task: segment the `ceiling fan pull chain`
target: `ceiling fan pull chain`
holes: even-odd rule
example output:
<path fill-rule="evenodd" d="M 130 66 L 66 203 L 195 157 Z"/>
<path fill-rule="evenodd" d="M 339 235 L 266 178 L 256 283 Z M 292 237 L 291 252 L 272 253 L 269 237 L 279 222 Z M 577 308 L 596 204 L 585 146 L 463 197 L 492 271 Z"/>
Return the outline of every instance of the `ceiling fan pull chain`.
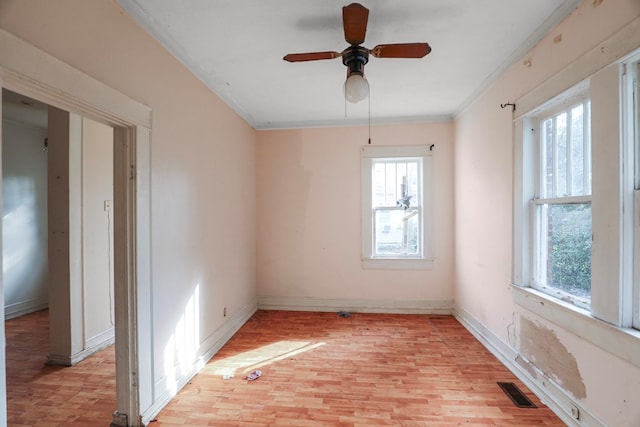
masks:
<path fill-rule="evenodd" d="M 345 120 L 347 117 L 347 100 L 345 96 L 344 98 L 344 108 Z"/>

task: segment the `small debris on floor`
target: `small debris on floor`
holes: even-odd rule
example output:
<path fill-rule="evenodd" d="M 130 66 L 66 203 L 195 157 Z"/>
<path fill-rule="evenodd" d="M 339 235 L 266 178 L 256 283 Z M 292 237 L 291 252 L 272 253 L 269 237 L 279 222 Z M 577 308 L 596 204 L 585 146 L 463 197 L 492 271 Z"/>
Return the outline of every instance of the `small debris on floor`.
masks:
<path fill-rule="evenodd" d="M 338 314 L 339 316 L 344 318 L 348 318 L 350 317 L 350 313 L 346 311 L 339 311 Z"/>
<path fill-rule="evenodd" d="M 235 375 L 231 374 L 228 373 L 223 375 L 223 380 L 228 380 L 233 378 L 234 376 Z"/>
<path fill-rule="evenodd" d="M 249 381 L 253 381 L 261 377 L 262 373 L 260 370 L 255 370 L 257 371 L 253 371 L 251 374 L 247 375 L 246 379 Z"/>

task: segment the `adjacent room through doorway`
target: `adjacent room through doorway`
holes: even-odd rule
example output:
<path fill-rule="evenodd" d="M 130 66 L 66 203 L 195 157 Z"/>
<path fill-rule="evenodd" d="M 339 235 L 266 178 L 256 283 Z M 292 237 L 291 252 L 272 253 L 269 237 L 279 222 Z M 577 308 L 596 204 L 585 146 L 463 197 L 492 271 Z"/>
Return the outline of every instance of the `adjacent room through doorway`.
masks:
<path fill-rule="evenodd" d="M 113 218 L 114 128 L 85 117 L 62 110 L 8 90 L 3 90 L 2 142 L 3 222 L 3 281 L 5 319 L 13 319 L 7 328 L 7 389 L 9 421 L 15 413 L 11 405 L 20 403 L 20 383 L 29 382 L 37 389 L 46 388 L 46 383 L 32 382 L 32 378 L 58 371 L 43 365 L 71 366 L 112 345 L 115 339 L 115 323 Z M 115 408 L 115 366 L 102 364 L 114 386 L 111 391 L 113 403 L 105 418 L 110 418 Z M 76 393 L 80 394 L 83 384 L 78 383 Z M 46 410 L 47 405 L 39 405 L 39 410 Z"/>

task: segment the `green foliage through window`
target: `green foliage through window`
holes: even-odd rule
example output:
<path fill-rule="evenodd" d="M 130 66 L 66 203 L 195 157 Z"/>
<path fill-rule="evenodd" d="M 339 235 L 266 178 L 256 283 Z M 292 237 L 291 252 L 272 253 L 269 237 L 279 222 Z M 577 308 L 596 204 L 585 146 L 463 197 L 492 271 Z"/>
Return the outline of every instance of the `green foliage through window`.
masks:
<path fill-rule="evenodd" d="M 551 205 L 547 207 L 547 285 L 558 289 L 569 294 L 579 297 L 589 299 L 591 291 L 591 206 L 588 202 L 580 204 L 573 204 Z"/>

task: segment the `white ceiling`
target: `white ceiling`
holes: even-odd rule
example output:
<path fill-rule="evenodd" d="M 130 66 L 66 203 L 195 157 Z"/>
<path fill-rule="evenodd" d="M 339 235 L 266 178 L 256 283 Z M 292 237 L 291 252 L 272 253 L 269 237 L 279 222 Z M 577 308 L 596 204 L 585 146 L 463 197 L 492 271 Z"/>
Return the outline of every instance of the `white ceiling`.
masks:
<path fill-rule="evenodd" d="M 342 7 L 350 2 L 344 0 L 117 0 L 120 5 L 197 76 L 256 129 L 341 125 L 367 123 L 370 103 L 345 104 L 342 87 L 347 71 L 340 59 L 295 63 L 284 62 L 284 54 L 319 51 L 341 51 L 347 47 L 342 27 Z M 383 43 L 428 42 L 434 50 L 423 59 L 381 59 L 371 57 L 364 72 L 371 86 L 370 109 L 372 123 L 383 123 L 450 119 L 463 109 L 509 66 L 515 62 L 576 7 L 581 0 L 359 0 L 371 11 L 364 46 L 370 48 Z"/>
<path fill-rule="evenodd" d="M 20 94 L 2 88 L 2 113 L 3 119 L 7 119 L 43 129 L 47 129 L 48 125 L 47 121 L 48 111 L 48 106 L 45 104 Z"/>

